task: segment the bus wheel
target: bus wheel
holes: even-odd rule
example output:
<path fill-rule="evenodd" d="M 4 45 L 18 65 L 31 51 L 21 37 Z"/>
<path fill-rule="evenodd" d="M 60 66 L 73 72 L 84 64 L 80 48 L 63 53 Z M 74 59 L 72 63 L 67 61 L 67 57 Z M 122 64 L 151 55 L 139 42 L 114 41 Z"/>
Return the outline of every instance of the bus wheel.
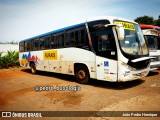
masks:
<path fill-rule="evenodd" d="M 31 70 L 32 74 L 35 74 L 36 72 L 36 67 L 34 63 L 31 63 Z"/>
<path fill-rule="evenodd" d="M 88 69 L 84 66 L 79 66 L 76 68 L 76 71 L 75 75 L 78 82 L 82 84 L 87 84 L 89 80 L 90 76 L 89 75 Z"/>

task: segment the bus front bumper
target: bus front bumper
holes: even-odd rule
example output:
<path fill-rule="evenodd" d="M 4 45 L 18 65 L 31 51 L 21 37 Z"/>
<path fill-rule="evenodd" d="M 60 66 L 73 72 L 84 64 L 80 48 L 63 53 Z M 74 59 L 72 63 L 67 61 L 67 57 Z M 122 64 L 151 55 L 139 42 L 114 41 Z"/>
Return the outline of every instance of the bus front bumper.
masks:
<path fill-rule="evenodd" d="M 150 70 L 155 70 L 160 68 L 160 61 L 153 61 L 155 62 L 151 62 L 150 66 Z"/>
<path fill-rule="evenodd" d="M 150 68 L 147 69 L 139 71 L 130 71 L 129 73 L 125 72 L 121 77 L 121 78 L 118 79 L 118 82 L 122 82 L 135 80 L 140 79 L 148 75 L 149 71 Z"/>

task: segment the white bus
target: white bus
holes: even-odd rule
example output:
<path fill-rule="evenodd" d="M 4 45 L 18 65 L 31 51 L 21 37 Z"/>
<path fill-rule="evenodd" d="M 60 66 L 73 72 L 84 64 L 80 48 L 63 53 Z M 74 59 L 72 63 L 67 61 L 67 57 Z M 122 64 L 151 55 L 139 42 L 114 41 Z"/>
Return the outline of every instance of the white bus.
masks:
<path fill-rule="evenodd" d="M 43 34 L 24 40 L 19 43 L 20 51 L 19 57 L 20 65 L 31 68 L 31 73 L 36 73 L 36 70 L 47 71 L 64 74 L 75 75 L 76 79 L 79 83 L 86 84 L 91 78 L 101 80 L 113 82 L 128 81 L 138 79 L 144 77 L 148 74 L 150 67 L 150 62 L 149 51 L 144 38 L 141 30 L 139 26 L 136 22 L 116 17 L 109 17 L 99 17 L 88 19 L 81 23 L 70 26 Z"/>
<path fill-rule="evenodd" d="M 144 29 L 146 30 L 142 30 L 144 36 L 148 44 L 149 49 L 150 57 L 152 57 L 150 65 L 150 70 L 152 70 L 159 69 L 160 65 L 160 47 L 158 43 L 159 42 L 160 42 L 159 40 L 158 42 L 158 31 L 153 29 Z"/>

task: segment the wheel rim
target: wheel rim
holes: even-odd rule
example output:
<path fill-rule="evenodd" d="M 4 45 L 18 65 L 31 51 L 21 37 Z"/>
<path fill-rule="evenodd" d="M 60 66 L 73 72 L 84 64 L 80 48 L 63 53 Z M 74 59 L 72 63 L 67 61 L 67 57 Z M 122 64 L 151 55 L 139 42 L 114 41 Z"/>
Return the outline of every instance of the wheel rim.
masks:
<path fill-rule="evenodd" d="M 78 73 L 78 78 L 81 80 L 85 79 L 86 75 L 85 71 L 84 70 L 80 70 Z"/>

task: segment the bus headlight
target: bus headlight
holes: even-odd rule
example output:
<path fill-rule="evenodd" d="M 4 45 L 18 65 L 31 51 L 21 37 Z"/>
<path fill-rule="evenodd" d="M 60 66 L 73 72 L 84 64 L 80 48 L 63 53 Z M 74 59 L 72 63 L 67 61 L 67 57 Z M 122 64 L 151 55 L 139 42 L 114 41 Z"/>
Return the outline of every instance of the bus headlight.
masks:
<path fill-rule="evenodd" d="M 134 68 L 130 66 L 128 66 L 128 69 L 132 71 L 136 71 L 136 68 Z"/>
<path fill-rule="evenodd" d="M 123 62 L 120 64 L 124 67 L 128 67 L 129 66 L 125 63 Z"/>

